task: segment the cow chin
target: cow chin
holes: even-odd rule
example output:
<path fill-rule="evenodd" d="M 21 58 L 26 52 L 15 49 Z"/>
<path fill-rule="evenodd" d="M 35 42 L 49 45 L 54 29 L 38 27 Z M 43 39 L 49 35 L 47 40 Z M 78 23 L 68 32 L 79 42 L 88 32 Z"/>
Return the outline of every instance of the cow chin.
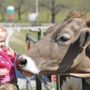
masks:
<path fill-rule="evenodd" d="M 19 71 L 24 75 L 30 77 L 34 75 L 36 75 L 38 74 L 34 74 L 29 71 L 19 68 Z M 52 71 L 46 70 L 45 71 L 41 71 L 38 75 L 41 76 L 46 75 L 52 75 L 56 73 L 56 71 Z"/>

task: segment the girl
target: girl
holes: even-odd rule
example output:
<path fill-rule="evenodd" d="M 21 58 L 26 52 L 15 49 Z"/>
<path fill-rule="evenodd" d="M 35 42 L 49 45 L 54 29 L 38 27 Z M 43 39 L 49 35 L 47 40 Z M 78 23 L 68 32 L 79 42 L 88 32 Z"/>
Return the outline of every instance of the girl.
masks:
<path fill-rule="evenodd" d="M 7 87 L 7 83 L 9 87 L 9 89 L 7 90 L 10 90 L 12 89 L 10 88 L 14 88 L 11 90 L 17 90 L 19 90 L 17 84 L 17 80 L 15 71 L 14 64 L 16 57 L 16 53 L 9 47 L 5 47 L 5 42 L 7 37 L 7 33 L 6 29 L 5 29 L 2 27 L 0 27 L 0 90 L 1 90 L 5 87 Z M 6 90 L 8 89 L 4 89 Z"/>

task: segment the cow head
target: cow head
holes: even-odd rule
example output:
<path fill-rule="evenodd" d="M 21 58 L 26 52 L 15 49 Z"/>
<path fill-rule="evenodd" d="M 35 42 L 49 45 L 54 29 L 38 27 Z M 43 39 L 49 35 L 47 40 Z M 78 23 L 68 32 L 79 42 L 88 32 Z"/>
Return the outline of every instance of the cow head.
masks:
<path fill-rule="evenodd" d="M 22 55 L 19 56 L 17 62 L 16 62 L 19 69 L 25 72 L 36 74 L 62 74 L 71 75 L 79 77 L 90 77 L 90 58 L 89 51 L 90 53 L 89 46 L 90 42 L 89 37 L 90 30 L 89 26 L 90 23 L 86 21 L 83 15 L 79 14 L 79 12 L 71 12 L 63 22 L 59 23 L 56 24 L 47 29 L 46 33 L 43 39 L 36 43 L 34 47 L 33 47 L 29 50 L 28 50 L 26 54 Z"/>

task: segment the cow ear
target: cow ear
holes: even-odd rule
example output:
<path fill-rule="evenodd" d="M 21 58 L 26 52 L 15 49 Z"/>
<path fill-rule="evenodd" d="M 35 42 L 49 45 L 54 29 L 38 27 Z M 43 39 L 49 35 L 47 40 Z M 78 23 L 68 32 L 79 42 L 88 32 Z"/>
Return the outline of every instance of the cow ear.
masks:
<path fill-rule="evenodd" d="M 90 42 L 90 29 L 88 28 L 86 28 L 81 32 L 80 37 L 80 46 L 83 47 L 87 47 Z"/>

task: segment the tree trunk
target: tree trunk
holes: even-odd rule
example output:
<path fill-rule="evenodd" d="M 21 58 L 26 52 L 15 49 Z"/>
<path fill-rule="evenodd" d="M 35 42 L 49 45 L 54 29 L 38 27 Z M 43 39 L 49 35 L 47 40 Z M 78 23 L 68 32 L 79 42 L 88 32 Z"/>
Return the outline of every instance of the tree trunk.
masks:
<path fill-rule="evenodd" d="M 55 2 L 56 1 L 52 0 L 52 4 L 51 13 L 52 18 L 51 19 L 51 23 L 55 23 Z"/>
<path fill-rule="evenodd" d="M 18 11 L 18 20 L 22 21 L 21 20 L 21 13 L 19 9 Z"/>
<path fill-rule="evenodd" d="M 4 13 L 2 11 L 1 16 L 2 14 L 2 21 L 4 21 Z"/>
<path fill-rule="evenodd" d="M 51 23 L 55 23 L 55 14 L 53 12 L 52 14 L 51 17 L 52 15 L 51 22 Z"/>

